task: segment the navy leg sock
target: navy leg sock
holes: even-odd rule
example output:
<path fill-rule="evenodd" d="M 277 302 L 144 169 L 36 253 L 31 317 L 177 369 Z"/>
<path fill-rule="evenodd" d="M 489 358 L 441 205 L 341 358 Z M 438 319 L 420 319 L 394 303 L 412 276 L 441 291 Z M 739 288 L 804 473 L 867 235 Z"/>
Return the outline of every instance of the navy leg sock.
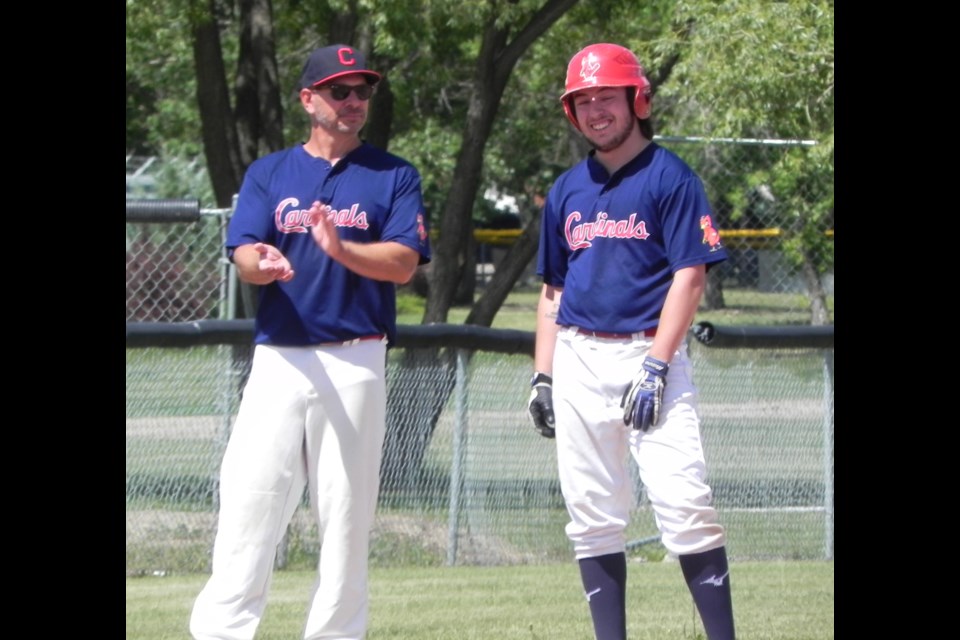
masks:
<path fill-rule="evenodd" d="M 725 546 L 705 552 L 678 556 L 682 571 L 704 626 L 708 640 L 735 640 L 735 635 L 728 564 Z"/>
<path fill-rule="evenodd" d="M 625 592 L 627 573 L 625 553 L 616 553 L 602 556 L 579 559 L 579 566 L 585 594 L 589 604 L 595 632 L 596 640 L 626 640 L 626 630 Z"/>

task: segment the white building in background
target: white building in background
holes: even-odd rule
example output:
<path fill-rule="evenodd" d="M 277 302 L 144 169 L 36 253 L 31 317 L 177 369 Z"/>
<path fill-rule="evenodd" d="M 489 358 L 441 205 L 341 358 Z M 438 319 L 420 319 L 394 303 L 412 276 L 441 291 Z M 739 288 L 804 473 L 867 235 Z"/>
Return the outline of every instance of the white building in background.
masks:
<path fill-rule="evenodd" d="M 501 193 L 494 187 L 489 187 L 484 193 L 484 198 L 488 201 L 493 203 L 496 210 L 501 212 L 519 215 L 519 208 L 516 197 L 506 194 Z"/>

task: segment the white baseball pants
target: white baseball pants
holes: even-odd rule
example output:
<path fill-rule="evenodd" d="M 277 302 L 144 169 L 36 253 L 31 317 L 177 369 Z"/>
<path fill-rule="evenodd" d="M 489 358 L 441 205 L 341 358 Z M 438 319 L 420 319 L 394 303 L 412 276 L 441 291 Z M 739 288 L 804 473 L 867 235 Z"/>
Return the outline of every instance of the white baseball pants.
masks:
<path fill-rule="evenodd" d="M 556 438 L 560 483 L 570 517 L 566 530 L 577 559 L 626 551 L 625 529 L 635 502 L 631 476 L 627 465 L 630 455 L 636 461 L 641 481 L 645 487 L 666 550 L 678 555 L 707 551 L 725 544 L 725 532 L 712 505 L 712 491 L 706 483 L 706 469 L 700 434 L 696 391 L 685 343 L 681 344 L 670 363 L 659 424 L 642 433 L 625 426 L 620 402 L 625 388 L 639 371 L 654 339 L 642 337 L 620 340 L 600 339 L 576 334 L 576 329 L 564 328 L 558 335 L 554 356 L 553 394 L 556 422 Z"/>
<path fill-rule="evenodd" d="M 312 513 L 316 518 L 321 544 L 318 570 L 303 634 L 305 640 L 363 640 L 368 622 L 368 548 L 379 489 L 379 473 L 385 429 L 385 341 L 363 341 L 353 345 L 299 348 L 255 346 L 251 371 L 221 467 L 219 519 L 212 560 L 212 575 L 195 602 L 189 628 L 195 640 L 252 640 L 264 611 L 278 545 L 308 485 Z"/>

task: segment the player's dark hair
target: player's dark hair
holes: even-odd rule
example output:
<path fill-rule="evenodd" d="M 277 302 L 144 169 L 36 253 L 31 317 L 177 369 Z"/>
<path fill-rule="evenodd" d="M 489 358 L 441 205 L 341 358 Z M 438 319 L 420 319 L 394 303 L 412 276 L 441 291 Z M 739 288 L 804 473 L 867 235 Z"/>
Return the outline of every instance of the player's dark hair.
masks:
<path fill-rule="evenodd" d="M 639 123 L 641 132 L 647 140 L 652 140 L 655 134 L 653 124 L 650 118 L 644 119 L 638 119 Z"/>
<path fill-rule="evenodd" d="M 645 119 L 637 118 L 642 135 L 649 140 L 652 140 L 655 134 L 652 120 L 652 116 Z M 634 104 L 636 88 L 634 87 L 626 87 L 628 104 L 632 106 Z"/>

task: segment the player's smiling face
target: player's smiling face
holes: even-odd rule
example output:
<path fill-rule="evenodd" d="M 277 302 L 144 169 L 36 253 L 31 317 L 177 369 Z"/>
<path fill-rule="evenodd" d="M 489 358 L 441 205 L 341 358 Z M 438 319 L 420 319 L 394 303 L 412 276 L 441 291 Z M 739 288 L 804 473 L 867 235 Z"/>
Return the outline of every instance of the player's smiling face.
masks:
<path fill-rule="evenodd" d="M 598 151 L 605 152 L 614 150 L 628 138 L 635 125 L 635 115 L 627 100 L 627 92 L 624 87 L 599 87 L 580 91 L 573 96 L 573 103 L 580 128 L 585 137 Z"/>

